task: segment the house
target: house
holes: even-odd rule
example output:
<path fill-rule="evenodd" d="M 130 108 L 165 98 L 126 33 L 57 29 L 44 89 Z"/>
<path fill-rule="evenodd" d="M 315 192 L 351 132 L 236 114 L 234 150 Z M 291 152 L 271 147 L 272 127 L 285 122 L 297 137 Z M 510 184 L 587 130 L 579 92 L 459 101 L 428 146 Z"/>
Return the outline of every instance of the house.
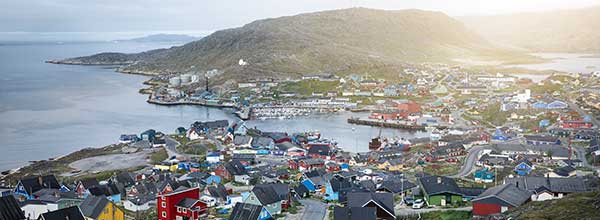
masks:
<path fill-rule="evenodd" d="M 552 136 L 531 135 L 525 135 L 525 137 L 527 144 L 536 145 L 560 145 L 561 143 L 560 139 L 556 137 Z"/>
<path fill-rule="evenodd" d="M 313 145 L 308 149 L 307 156 L 314 158 L 320 158 L 326 160 L 331 160 L 335 157 L 333 152 L 330 146 L 328 145 L 323 145 L 319 144 L 317 145 Z"/>
<path fill-rule="evenodd" d="M 213 185 L 206 186 L 204 195 L 212 197 L 211 201 L 215 201 L 215 205 L 221 205 L 225 204 L 228 198 L 229 194 L 227 190 L 223 184 L 213 184 Z"/>
<path fill-rule="evenodd" d="M 253 145 L 251 145 L 253 138 L 252 136 L 243 135 L 239 135 L 234 137 L 233 143 L 236 148 L 249 148 Z"/>
<path fill-rule="evenodd" d="M 61 187 L 58 181 L 54 175 L 47 175 L 45 176 L 41 176 L 28 178 L 20 180 L 17 184 L 14 190 L 14 195 L 19 198 L 24 200 L 28 200 L 35 199 L 34 193 L 42 189 L 60 189 Z"/>
<path fill-rule="evenodd" d="M 361 192 L 351 192 L 347 194 L 347 208 L 357 208 L 371 207 L 376 209 L 376 213 L 377 219 L 395 219 L 394 202 L 394 197 L 392 193 L 383 193 Z"/>
<path fill-rule="evenodd" d="M 275 147 L 275 143 L 273 139 L 266 137 L 255 137 L 257 138 L 253 138 L 251 143 L 251 147 L 257 149 L 274 149 Z"/>
<path fill-rule="evenodd" d="M 546 108 L 549 109 L 564 109 L 568 108 L 568 104 L 564 102 L 557 100 L 547 104 Z"/>
<path fill-rule="evenodd" d="M 326 185 L 328 181 L 328 178 L 323 170 L 313 170 L 303 173 L 304 177 L 304 179 L 300 182 L 310 191 L 318 191 L 320 192 Z"/>
<path fill-rule="evenodd" d="M 493 182 L 495 177 L 494 173 L 490 171 L 486 168 L 483 169 L 479 170 L 478 170 L 474 172 L 474 180 L 477 182 L 489 183 Z"/>
<path fill-rule="evenodd" d="M 328 201 L 337 201 L 339 198 L 339 192 L 343 189 L 352 187 L 352 183 L 347 180 L 343 178 L 337 176 L 332 178 L 328 181 L 327 182 L 325 186 L 325 195 L 324 199 Z"/>
<path fill-rule="evenodd" d="M 557 165 L 561 167 L 571 166 L 574 167 L 580 167 L 584 166 L 583 162 L 579 159 L 564 159 L 566 160 L 561 160 L 557 161 Z"/>
<path fill-rule="evenodd" d="M 514 172 L 521 176 L 523 176 L 528 175 L 534 168 L 533 164 L 528 160 L 521 160 L 523 161 L 519 161 L 515 167 Z"/>
<path fill-rule="evenodd" d="M 158 194 L 157 199 L 157 211 L 159 220 L 166 220 L 183 219 L 184 217 L 189 219 L 189 216 L 200 216 L 206 212 L 206 204 L 202 204 L 197 202 L 193 202 L 192 200 L 199 200 L 200 196 L 200 188 L 192 188 L 180 187 L 174 190 L 167 190 L 162 192 Z M 186 208 L 189 204 L 192 208 Z"/>
<path fill-rule="evenodd" d="M 81 211 L 79 207 L 75 206 L 71 206 L 71 207 L 61 209 L 41 214 L 38 220 L 64 220 L 62 219 L 69 220 L 85 220 L 85 218 Z"/>
<path fill-rule="evenodd" d="M 17 200 L 12 196 L 6 196 L 4 197 L 0 197 L 0 219 L 13 220 L 22 220 L 26 219 L 26 217 L 24 213 L 21 209 Z"/>
<path fill-rule="evenodd" d="M 319 158 L 309 158 L 305 159 L 299 160 L 298 165 L 297 164 L 299 170 L 302 171 L 307 170 L 311 170 L 321 168 L 325 166 L 325 161 Z"/>
<path fill-rule="evenodd" d="M 90 195 L 81 203 L 79 207 L 83 215 L 87 219 L 119 220 L 124 220 L 125 216 L 123 211 L 114 203 L 110 201 L 104 196 L 96 196 Z"/>
<path fill-rule="evenodd" d="M 222 164 L 218 166 L 215 170 L 215 175 L 219 176 L 226 180 L 233 180 L 235 176 L 246 175 L 247 173 L 245 166 L 238 160 L 233 160 L 228 163 Z"/>
<path fill-rule="evenodd" d="M 333 220 L 376 220 L 377 218 L 377 208 L 373 207 L 345 207 L 335 206 L 333 212 L 334 212 L 333 216 Z"/>
<path fill-rule="evenodd" d="M 543 177 L 539 177 L 525 176 L 527 177 L 509 178 L 505 179 L 505 184 L 514 183 L 516 187 L 526 190 L 532 193 L 531 198 L 532 201 L 541 201 L 551 199 L 558 199 L 563 197 L 568 194 L 572 193 L 581 192 L 586 192 L 591 190 L 587 185 L 583 178 L 563 178 Z M 540 188 L 542 187 L 546 189 Z"/>
<path fill-rule="evenodd" d="M 271 215 L 280 214 L 282 210 L 282 201 L 276 191 L 271 187 L 254 187 L 248 196 L 243 202 L 246 203 L 257 205 L 264 207 Z"/>
<path fill-rule="evenodd" d="M 144 194 L 146 195 L 141 195 L 134 198 L 128 198 L 130 199 L 124 201 L 123 203 L 123 207 L 127 210 L 133 212 L 141 211 L 145 211 L 151 208 L 156 206 L 155 201 L 155 195 L 149 194 Z"/>
<path fill-rule="evenodd" d="M 571 177 L 576 175 L 577 171 L 576 169 L 571 166 L 563 166 L 565 167 L 561 167 L 557 168 L 550 172 L 546 173 L 545 177 L 546 176 L 550 177 L 565 178 Z"/>
<path fill-rule="evenodd" d="M 473 219 L 478 219 L 486 216 L 498 214 L 506 212 L 510 209 L 518 207 L 526 202 L 530 199 L 531 193 L 528 191 L 517 187 L 513 184 L 503 184 L 505 185 L 496 186 L 488 189 L 476 198 L 472 200 L 473 212 Z"/>
<path fill-rule="evenodd" d="M 262 206 L 248 203 L 244 203 L 238 202 L 234 207 L 231 214 L 229 218 L 229 220 L 264 220 L 271 219 L 272 217 L 270 213 Z"/>
<path fill-rule="evenodd" d="M 97 196 L 104 196 L 111 201 L 117 203 L 121 202 L 121 191 L 116 183 L 109 183 L 105 185 L 100 185 L 93 187 L 89 189 L 90 195 Z"/>
<path fill-rule="evenodd" d="M 387 192 L 395 194 L 395 195 L 404 194 L 408 191 L 416 188 L 418 186 L 417 185 L 409 181 L 402 178 L 392 178 L 394 179 L 389 179 L 382 182 L 376 190 L 378 192 Z"/>
<path fill-rule="evenodd" d="M 291 192 L 290 188 L 288 184 L 278 183 L 272 183 L 270 184 L 260 184 L 255 186 L 256 189 L 256 187 L 263 188 L 272 188 L 276 193 L 281 201 L 281 208 L 285 210 L 289 208 L 291 204 L 292 200 L 291 199 Z"/>
<path fill-rule="evenodd" d="M 220 153 L 222 152 L 211 152 L 206 155 L 205 160 L 208 163 L 213 163 L 211 164 L 218 163 L 224 159 L 224 156 Z"/>
<path fill-rule="evenodd" d="M 49 211 L 53 211 L 58 209 L 56 206 L 52 207 L 50 206 L 46 203 L 42 201 L 38 200 L 27 200 L 25 201 L 20 203 L 21 207 L 27 219 L 37 219 L 40 215 Z"/>
<path fill-rule="evenodd" d="M 560 123 L 560 127 L 563 128 L 576 128 L 574 129 L 581 128 L 592 128 L 593 126 L 594 125 L 590 122 L 584 121 L 564 121 Z"/>
<path fill-rule="evenodd" d="M 88 179 L 80 180 L 77 184 L 75 190 L 76 195 L 83 198 L 87 197 L 90 193 L 89 189 L 96 187 L 100 185 L 96 179 L 94 178 L 90 178 Z"/>
<path fill-rule="evenodd" d="M 428 205 L 435 206 L 444 206 L 452 204 L 460 204 L 463 200 L 463 194 L 461 190 L 456 183 L 454 179 L 442 176 L 427 176 L 425 177 L 419 178 L 418 182 L 421 189 L 423 193 L 424 199 Z"/>

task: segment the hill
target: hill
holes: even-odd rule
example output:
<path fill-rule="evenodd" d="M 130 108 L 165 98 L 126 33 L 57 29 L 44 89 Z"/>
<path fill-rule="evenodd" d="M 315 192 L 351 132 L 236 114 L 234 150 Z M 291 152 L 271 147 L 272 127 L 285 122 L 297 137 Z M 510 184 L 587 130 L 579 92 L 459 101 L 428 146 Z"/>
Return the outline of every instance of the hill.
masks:
<path fill-rule="evenodd" d="M 238 28 L 222 30 L 196 41 L 136 60 L 134 55 L 125 55 L 131 64 L 119 70 L 134 73 L 164 73 L 168 72 L 203 71 L 216 68 L 222 72 L 221 80 L 267 77 L 282 78 L 293 77 L 308 73 L 325 72 L 340 74 L 349 73 L 376 73 L 396 75 L 403 62 L 452 62 L 457 58 L 509 59 L 528 58 L 512 51 L 499 49 L 475 33 L 469 30 L 460 22 L 440 12 L 413 10 L 390 11 L 358 8 L 318 12 L 256 21 Z M 249 64 L 244 66 L 237 65 L 241 58 Z M 91 60 L 85 57 L 72 59 L 67 61 Z"/>
<path fill-rule="evenodd" d="M 595 53 L 600 52 L 600 32 L 596 31 L 600 28 L 600 6 L 580 9 L 568 10 L 562 10 L 533 13 L 523 13 L 492 16 L 463 17 L 458 19 L 464 22 L 467 26 L 480 34 L 490 41 L 522 48 L 536 52 L 591 52 Z"/>
<path fill-rule="evenodd" d="M 512 219 L 543 220 L 556 220 L 587 219 L 591 220 L 594 219 L 600 219 L 598 215 L 598 209 L 600 209 L 600 191 L 594 191 L 596 192 L 579 193 L 575 193 L 567 196 L 561 199 L 537 202 L 530 202 L 525 205 L 509 211 L 506 215 Z"/>

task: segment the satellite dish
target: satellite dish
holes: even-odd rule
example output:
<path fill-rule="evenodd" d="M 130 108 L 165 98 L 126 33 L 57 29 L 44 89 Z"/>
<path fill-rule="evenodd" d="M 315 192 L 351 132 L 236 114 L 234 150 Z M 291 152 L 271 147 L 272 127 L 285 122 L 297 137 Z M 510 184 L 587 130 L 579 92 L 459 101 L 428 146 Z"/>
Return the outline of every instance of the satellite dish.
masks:
<path fill-rule="evenodd" d="M 244 66 L 248 64 L 247 62 L 242 59 L 240 59 L 238 63 L 239 63 L 240 66 Z"/>

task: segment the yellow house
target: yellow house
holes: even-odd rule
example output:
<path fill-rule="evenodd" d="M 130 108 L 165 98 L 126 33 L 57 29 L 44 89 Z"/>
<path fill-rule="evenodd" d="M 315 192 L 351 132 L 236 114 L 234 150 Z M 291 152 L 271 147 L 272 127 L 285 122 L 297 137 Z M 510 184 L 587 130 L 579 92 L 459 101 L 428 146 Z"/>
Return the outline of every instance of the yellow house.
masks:
<path fill-rule="evenodd" d="M 392 159 L 379 164 L 377 166 L 378 169 L 392 171 L 399 171 L 403 168 L 403 164 L 401 160 L 396 159 Z"/>
<path fill-rule="evenodd" d="M 91 219 L 98 220 L 124 220 L 125 216 L 123 211 L 111 201 L 109 201 L 106 197 L 100 196 L 94 196 L 90 195 L 81 203 L 80 208 L 82 212 L 86 219 L 93 220 Z"/>
<path fill-rule="evenodd" d="M 178 165 L 177 163 L 163 162 L 164 163 L 154 165 L 154 169 L 164 171 L 169 171 L 173 172 L 177 171 Z"/>

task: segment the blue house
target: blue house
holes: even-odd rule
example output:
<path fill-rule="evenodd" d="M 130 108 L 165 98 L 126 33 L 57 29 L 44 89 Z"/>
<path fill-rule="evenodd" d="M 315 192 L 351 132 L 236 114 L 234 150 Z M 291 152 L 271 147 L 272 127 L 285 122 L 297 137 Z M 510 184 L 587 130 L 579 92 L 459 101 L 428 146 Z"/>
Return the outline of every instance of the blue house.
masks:
<path fill-rule="evenodd" d="M 489 183 L 493 182 L 495 177 L 494 173 L 490 171 L 486 168 L 480 170 L 478 170 L 474 172 L 474 179 L 476 182 L 480 182 Z"/>
<path fill-rule="evenodd" d="M 156 134 L 156 131 L 152 129 L 150 129 L 145 131 L 140 134 L 141 139 L 144 140 L 152 142 L 155 138 Z"/>
<path fill-rule="evenodd" d="M 541 128 L 548 127 L 550 125 L 550 121 L 548 119 L 544 119 L 540 121 L 538 126 Z"/>
<path fill-rule="evenodd" d="M 514 170 L 517 174 L 521 176 L 525 176 L 529 174 L 533 169 L 533 165 L 530 161 L 526 160 L 521 160 L 517 165 Z"/>
<path fill-rule="evenodd" d="M 315 191 L 316 189 L 316 187 L 314 183 L 309 179 L 303 179 L 305 180 L 301 181 L 302 185 L 303 185 L 310 191 Z"/>
<path fill-rule="evenodd" d="M 342 178 L 332 178 L 331 180 L 327 182 L 325 190 L 325 200 L 330 201 L 338 201 L 339 199 L 339 192 L 344 189 L 353 187 L 352 186 L 352 184 Z"/>
<path fill-rule="evenodd" d="M 563 109 L 568 108 L 568 104 L 564 102 L 560 101 L 557 100 L 552 102 L 547 105 L 547 109 Z"/>
<path fill-rule="evenodd" d="M 511 139 L 499 128 L 497 128 L 493 134 L 492 138 L 495 140 L 499 140 L 504 141 Z"/>
<path fill-rule="evenodd" d="M 54 175 L 47 175 L 45 176 L 33 177 L 25 179 L 20 180 L 17 184 L 14 190 L 14 195 L 28 200 L 32 200 L 35 199 L 34 193 L 42 189 L 56 189 L 60 190 L 61 186 L 58 181 Z"/>
<path fill-rule="evenodd" d="M 538 102 L 532 104 L 532 108 L 535 109 L 546 109 L 548 105 L 546 102 L 542 101 L 538 101 Z"/>
<path fill-rule="evenodd" d="M 220 176 L 212 175 L 203 180 L 207 184 L 205 185 L 210 185 L 214 183 L 216 184 L 220 184 L 222 180 Z"/>

